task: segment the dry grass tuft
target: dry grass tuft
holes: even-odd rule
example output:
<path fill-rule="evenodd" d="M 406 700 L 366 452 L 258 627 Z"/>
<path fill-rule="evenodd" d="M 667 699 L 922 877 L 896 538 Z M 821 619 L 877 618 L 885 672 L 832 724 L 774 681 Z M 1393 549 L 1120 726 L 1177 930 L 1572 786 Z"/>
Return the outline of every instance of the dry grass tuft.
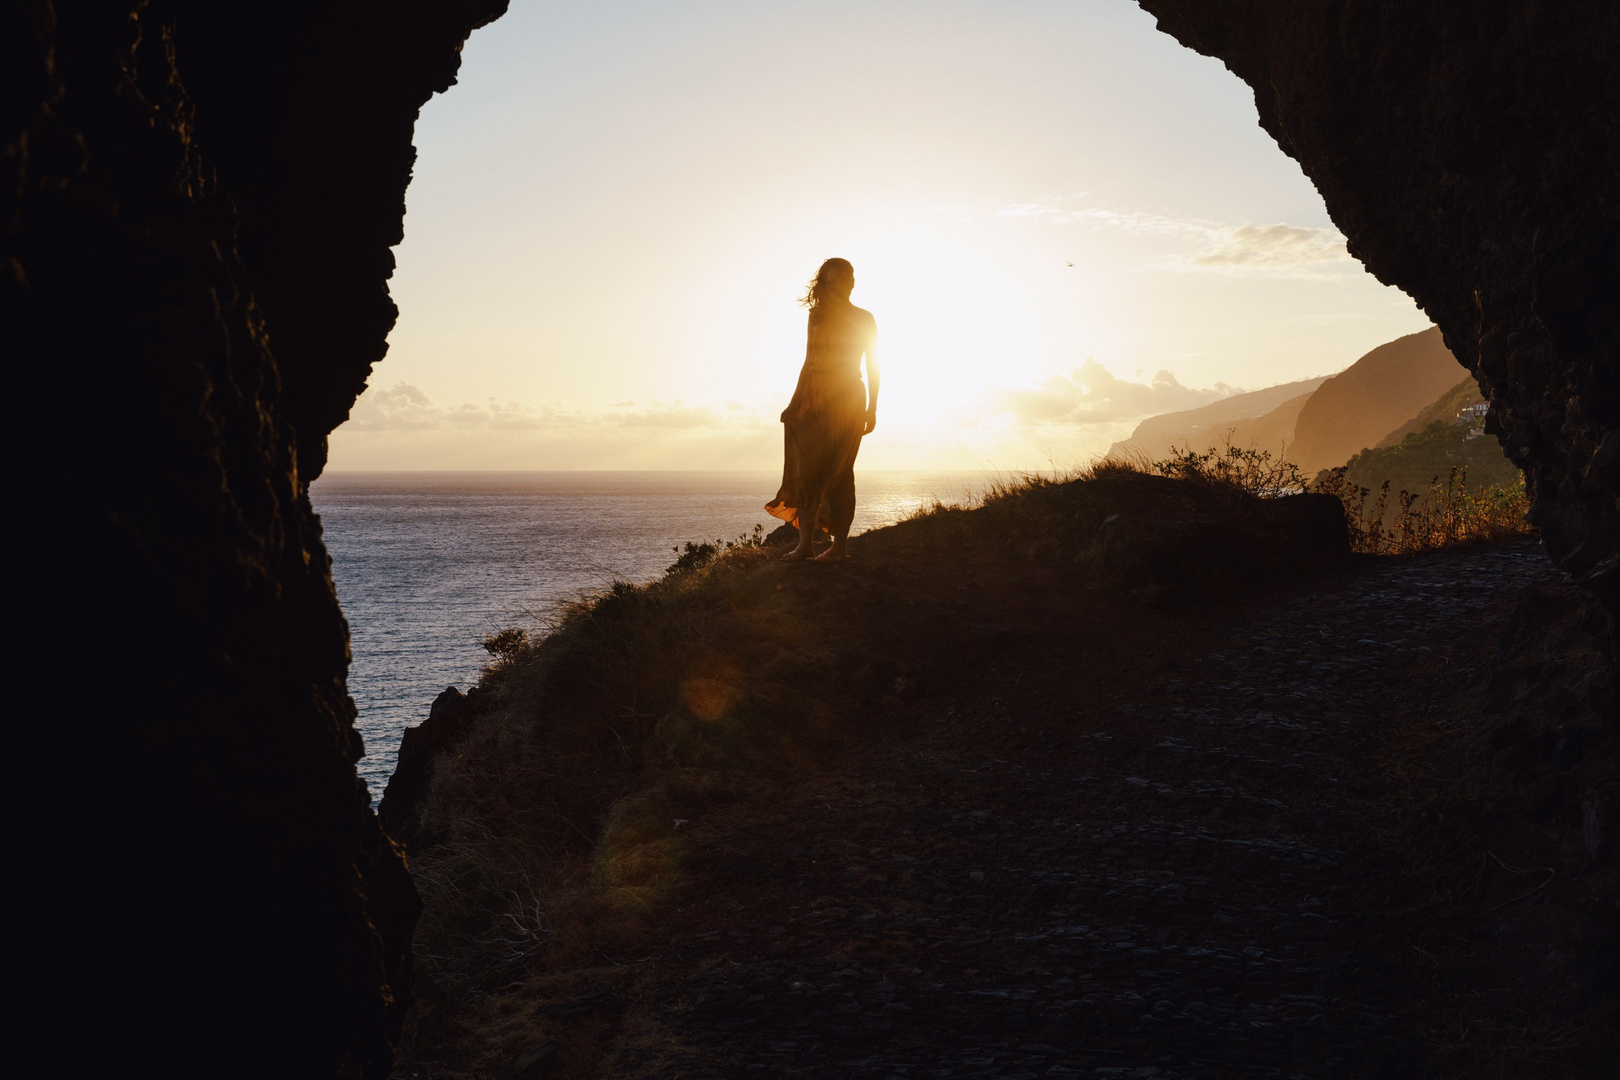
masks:
<path fill-rule="evenodd" d="M 1234 447 L 1228 441 L 1222 449 L 1197 452 L 1188 449 L 1172 450 L 1171 457 L 1150 463 L 1149 470 L 1163 476 L 1202 482 L 1233 488 L 1263 498 L 1273 498 L 1307 490 L 1308 484 L 1297 466 L 1264 450 Z"/>
<path fill-rule="evenodd" d="M 1229 442 L 1223 449 L 1204 452 L 1174 450 L 1169 458 L 1149 463 L 1144 460 L 1124 464 L 1166 476 L 1230 487 L 1265 499 L 1308 490 L 1337 496 L 1345 506 L 1353 550 L 1364 554 L 1407 555 L 1453 547 L 1510 540 L 1534 534 L 1527 518 L 1529 503 L 1522 477 L 1513 484 L 1469 489 L 1466 467 L 1452 467 L 1444 480 L 1433 476 L 1426 491 L 1416 493 L 1400 490 L 1392 495 L 1387 480 L 1377 493 L 1347 481 L 1345 467 L 1325 471 L 1310 483 L 1295 465 L 1260 449 L 1233 447 Z"/>
<path fill-rule="evenodd" d="M 1453 467 L 1443 482 L 1438 476 L 1431 480 L 1428 490 L 1418 495 L 1401 489 L 1390 504 L 1390 483 L 1383 483 L 1375 499 L 1368 488 L 1346 483 L 1344 468 L 1332 470 L 1312 488 L 1338 496 L 1345 505 L 1356 550 L 1371 554 L 1405 555 L 1458 546 L 1506 541 L 1535 533 L 1528 520 L 1529 503 L 1523 479 L 1509 485 L 1468 489 L 1466 468 Z"/>

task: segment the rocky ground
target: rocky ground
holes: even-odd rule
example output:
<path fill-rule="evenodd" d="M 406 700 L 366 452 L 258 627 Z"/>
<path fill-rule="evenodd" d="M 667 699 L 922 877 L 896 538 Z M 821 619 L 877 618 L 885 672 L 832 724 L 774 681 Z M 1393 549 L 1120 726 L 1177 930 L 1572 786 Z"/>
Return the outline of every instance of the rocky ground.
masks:
<path fill-rule="evenodd" d="M 1553 900 L 1547 875 L 1486 849 L 1466 818 L 1468 751 L 1478 740 L 1483 667 L 1522 588 L 1557 576 L 1531 543 L 1367 562 L 1305 586 L 1121 629 L 1112 643 L 1079 626 L 1064 636 L 1061 598 L 1025 618 L 1043 629 L 986 645 L 981 662 L 935 676 L 906 695 L 915 724 L 786 793 L 682 826 L 694 852 L 682 900 L 658 917 L 643 952 L 535 979 L 480 1022 L 491 1055 L 404 1061 L 397 1075 L 941 1078 L 1492 1075 L 1593 1075 L 1571 1065 L 1587 1036 L 1539 1016 L 1533 958 L 1514 952 L 1515 937 L 1535 936 L 1509 917 Z"/>

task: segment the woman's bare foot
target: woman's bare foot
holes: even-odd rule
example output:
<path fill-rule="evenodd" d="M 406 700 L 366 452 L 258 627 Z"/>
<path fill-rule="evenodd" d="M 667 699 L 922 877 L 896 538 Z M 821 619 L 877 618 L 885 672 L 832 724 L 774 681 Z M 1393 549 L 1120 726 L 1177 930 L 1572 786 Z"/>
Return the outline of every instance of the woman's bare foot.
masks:
<path fill-rule="evenodd" d="M 801 561 L 813 558 L 813 550 L 810 544 L 801 543 L 783 556 L 783 561 Z"/>
<path fill-rule="evenodd" d="M 823 562 L 832 562 L 848 560 L 849 556 L 844 544 L 836 542 L 823 553 L 814 557 L 814 561 Z"/>

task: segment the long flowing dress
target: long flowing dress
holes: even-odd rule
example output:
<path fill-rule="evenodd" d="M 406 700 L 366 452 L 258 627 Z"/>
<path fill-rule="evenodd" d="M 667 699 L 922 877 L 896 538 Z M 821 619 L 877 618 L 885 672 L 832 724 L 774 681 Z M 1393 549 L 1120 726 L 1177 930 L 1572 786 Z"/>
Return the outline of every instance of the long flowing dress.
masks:
<path fill-rule="evenodd" d="M 775 499 L 764 507 L 770 514 L 799 528 L 801 509 L 818 506 L 817 524 L 837 536 L 846 535 L 854 515 L 855 497 L 853 468 L 865 427 L 867 393 L 860 369 L 862 356 L 873 346 L 876 328 L 869 312 L 846 305 L 832 310 L 819 306 L 810 313 L 806 358 L 793 398 L 780 417 L 784 425 L 784 466 L 782 482 Z"/>

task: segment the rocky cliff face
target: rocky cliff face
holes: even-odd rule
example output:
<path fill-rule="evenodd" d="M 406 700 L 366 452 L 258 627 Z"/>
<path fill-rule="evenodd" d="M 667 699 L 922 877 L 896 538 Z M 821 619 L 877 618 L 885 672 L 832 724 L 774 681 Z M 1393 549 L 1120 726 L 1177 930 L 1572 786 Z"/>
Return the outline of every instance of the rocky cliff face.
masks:
<path fill-rule="evenodd" d="M 14 893 L 21 946 L 14 979 L 28 990 L 15 1028 L 28 1075 L 384 1076 L 410 983 L 409 938 L 418 903 L 401 855 L 379 829 L 353 767 L 361 749 L 344 683 L 348 641 L 306 486 L 323 465 L 326 434 L 346 416 L 395 318 L 386 288 L 413 158 L 411 132 L 420 104 L 452 82 L 467 33 L 500 13 L 506 0 L 224 4 L 193 0 L 21 0 L 0 11 L 0 344 L 18 415 L 11 424 L 12 522 L 13 701 Z"/>
<path fill-rule="evenodd" d="M 1195 50 L 1218 58 L 1253 88 L 1261 124 L 1315 183 L 1354 254 L 1379 278 L 1412 294 L 1442 330 L 1450 350 L 1477 376 L 1491 403 L 1491 428 L 1526 474 L 1547 549 L 1558 564 L 1598 593 L 1612 617 L 1620 608 L 1620 159 L 1620 66 L 1613 61 L 1620 30 L 1620 6 L 1596 1 L 1530 4 L 1509 0 L 1443 0 L 1417 5 L 1394 0 L 1138 0 L 1165 31 Z"/>

